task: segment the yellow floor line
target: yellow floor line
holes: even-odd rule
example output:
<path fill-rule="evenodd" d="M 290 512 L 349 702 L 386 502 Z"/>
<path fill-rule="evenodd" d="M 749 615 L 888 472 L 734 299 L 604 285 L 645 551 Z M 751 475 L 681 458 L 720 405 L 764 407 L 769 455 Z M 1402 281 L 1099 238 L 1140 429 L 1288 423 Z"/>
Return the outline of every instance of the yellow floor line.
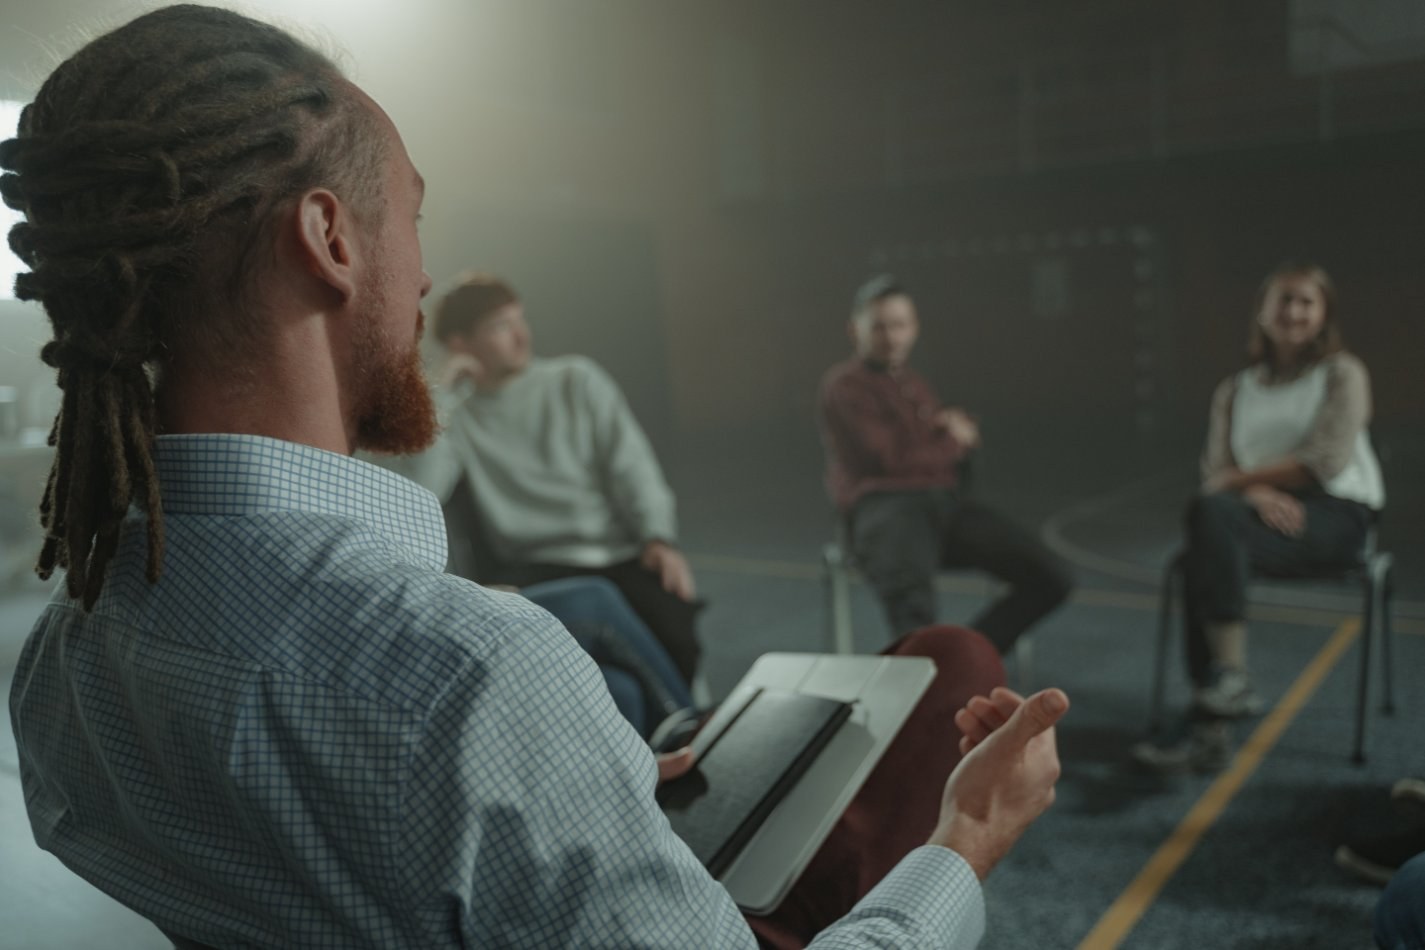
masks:
<path fill-rule="evenodd" d="M 1359 619 L 1345 620 L 1300 675 L 1277 705 L 1255 730 L 1237 754 L 1229 768 L 1208 788 L 1174 831 L 1078 946 L 1078 950 L 1114 950 L 1136 924 L 1164 886 L 1191 854 L 1204 834 L 1215 822 L 1265 757 L 1358 635 Z"/>

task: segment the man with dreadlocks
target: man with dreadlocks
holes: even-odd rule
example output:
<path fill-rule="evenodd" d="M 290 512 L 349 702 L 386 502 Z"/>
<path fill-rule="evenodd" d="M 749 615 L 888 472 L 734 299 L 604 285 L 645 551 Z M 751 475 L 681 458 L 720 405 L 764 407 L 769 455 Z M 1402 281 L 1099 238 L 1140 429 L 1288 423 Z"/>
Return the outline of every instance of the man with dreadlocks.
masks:
<path fill-rule="evenodd" d="M 525 601 L 443 573 L 447 543 L 437 500 L 403 477 L 351 457 L 357 448 L 406 453 L 431 443 L 434 416 L 417 354 L 426 277 L 415 227 L 424 187 L 390 119 L 325 58 L 277 29 L 223 10 L 175 5 L 142 16 L 87 45 L 53 72 L 0 150 L 0 195 L 24 215 L 9 241 L 29 269 L 15 289 L 47 310 L 55 337 L 42 351 L 65 393 L 52 438 L 57 453 L 41 511 L 46 535 L 38 570 L 65 574 L 20 655 L 9 701 L 34 837 L 80 875 L 152 920 L 182 947 L 335 947 L 602 946 L 753 947 L 756 938 L 728 896 L 670 830 L 652 795 L 661 768 L 612 703 L 592 662 L 547 614 Z M 1056 689 L 1024 700 L 1004 690 L 916 710 L 940 718 L 930 743 L 887 755 L 903 772 L 881 780 L 906 798 L 861 836 L 832 835 L 842 890 L 817 875 L 793 909 L 826 925 L 825 945 L 972 946 L 984 924 L 978 882 L 1051 800 L 1058 769 L 1052 727 L 1067 705 Z M 920 779 L 955 760 L 942 745 L 953 712 L 965 758 L 926 801 Z M 862 860 L 866 834 L 909 843 L 895 869 Z M 785 924 L 758 932 L 787 946 L 812 935 Z M 967 679 L 992 682 L 999 668 L 986 644 L 989 665 Z"/>

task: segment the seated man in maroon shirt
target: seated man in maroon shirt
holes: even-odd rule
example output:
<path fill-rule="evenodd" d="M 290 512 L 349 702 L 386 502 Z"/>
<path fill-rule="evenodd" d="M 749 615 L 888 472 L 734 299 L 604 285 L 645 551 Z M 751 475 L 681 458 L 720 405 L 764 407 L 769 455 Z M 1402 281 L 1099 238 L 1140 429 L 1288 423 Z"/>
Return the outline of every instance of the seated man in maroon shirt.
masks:
<path fill-rule="evenodd" d="M 827 488 L 846 521 L 857 564 L 879 595 L 895 636 L 935 622 L 934 574 L 939 568 L 974 567 L 1007 582 L 1008 592 L 968 624 L 989 637 L 1003 654 L 1025 630 L 1063 602 L 1073 585 L 1067 566 L 1029 532 L 992 510 L 960 496 L 956 468 L 980 443 L 976 422 L 960 408 L 942 406 L 927 381 L 906 365 L 920 329 L 913 300 L 894 278 L 884 274 L 863 284 L 854 300 L 849 327 L 855 357 L 831 368 L 823 378 L 819 401 L 823 439 L 828 457 Z"/>

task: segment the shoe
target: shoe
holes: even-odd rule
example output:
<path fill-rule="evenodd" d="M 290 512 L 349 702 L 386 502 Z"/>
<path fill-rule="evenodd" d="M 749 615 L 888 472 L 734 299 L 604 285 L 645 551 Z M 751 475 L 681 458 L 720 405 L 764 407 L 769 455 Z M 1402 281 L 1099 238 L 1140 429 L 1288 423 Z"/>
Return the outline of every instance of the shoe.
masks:
<path fill-rule="evenodd" d="M 688 743 L 708 718 L 692 706 L 676 710 L 664 718 L 653 731 L 648 740 L 649 747 L 656 753 L 670 752 L 678 750 Z"/>
<path fill-rule="evenodd" d="M 1407 830 L 1365 838 L 1339 846 L 1334 855 L 1335 863 L 1344 870 L 1364 879 L 1380 885 L 1388 884 L 1395 871 L 1408 860 L 1425 851 L 1425 826 L 1417 826 Z"/>
<path fill-rule="evenodd" d="M 1224 718 L 1241 718 L 1258 715 L 1265 709 L 1265 703 L 1253 688 L 1247 674 L 1243 670 L 1227 669 L 1220 672 L 1211 686 L 1197 689 L 1194 695 L 1194 703 L 1201 710 L 1212 716 Z"/>
<path fill-rule="evenodd" d="M 1212 773 L 1223 770 L 1232 758 L 1233 748 L 1229 722 L 1217 720 L 1193 722 L 1184 738 L 1167 746 L 1149 742 L 1140 742 L 1133 747 L 1132 756 L 1141 766 L 1160 774 Z"/>
<path fill-rule="evenodd" d="M 1420 817 L 1425 819 L 1425 780 L 1407 777 L 1399 780 L 1392 786 L 1391 793 L 1392 800 L 1399 809 L 1412 811 Z"/>

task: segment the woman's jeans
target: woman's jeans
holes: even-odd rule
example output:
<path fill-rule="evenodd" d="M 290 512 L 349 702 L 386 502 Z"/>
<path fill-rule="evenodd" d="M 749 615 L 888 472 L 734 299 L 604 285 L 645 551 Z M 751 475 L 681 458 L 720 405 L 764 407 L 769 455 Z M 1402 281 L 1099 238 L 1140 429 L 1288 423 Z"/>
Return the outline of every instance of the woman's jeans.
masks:
<path fill-rule="evenodd" d="M 1305 509 L 1305 527 L 1300 537 L 1290 537 L 1265 525 L 1250 504 L 1238 493 L 1225 492 L 1198 496 L 1191 501 L 1186 514 L 1185 591 L 1187 662 L 1192 681 L 1199 686 L 1211 686 L 1212 660 L 1205 632 L 1206 624 L 1240 621 L 1245 617 L 1247 587 L 1252 576 L 1283 577 L 1313 577 L 1340 573 L 1358 564 L 1373 516 L 1368 506 L 1321 493 L 1298 496 Z"/>

